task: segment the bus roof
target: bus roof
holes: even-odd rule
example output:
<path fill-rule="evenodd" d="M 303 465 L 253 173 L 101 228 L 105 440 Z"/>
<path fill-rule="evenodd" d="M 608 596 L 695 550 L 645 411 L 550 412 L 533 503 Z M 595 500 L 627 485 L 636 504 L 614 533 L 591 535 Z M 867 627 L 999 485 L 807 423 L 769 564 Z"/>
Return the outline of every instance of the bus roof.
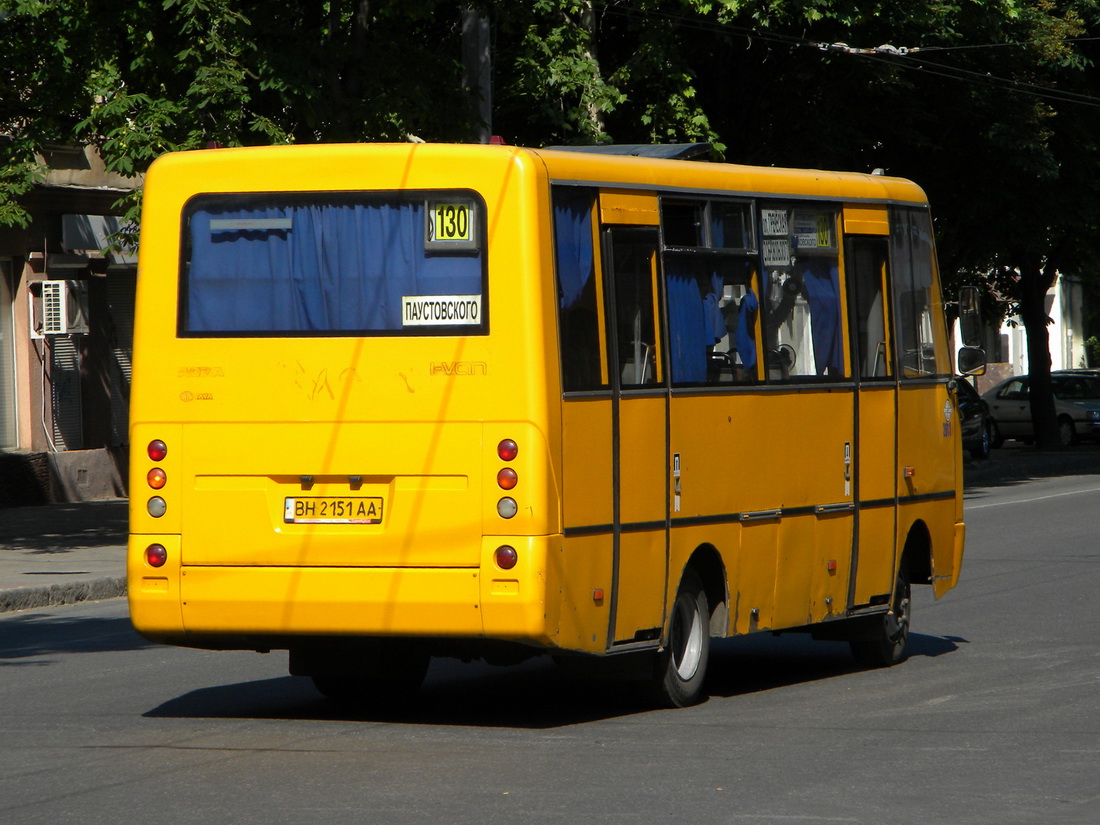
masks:
<path fill-rule="evenodd" d="M 777 196 L 788 195 L 794 198 L 819 198 L 903 203 L 926 205 L 927 197 L 919 186 L 906 179 L 875 174 L 774 167 L 764 167 L 690 160 L 653 158 L 628 155 L 576 152 L 569 149 L 531 150 L 543 160 L 553 181 L 597 184 L 605 187 L 668 190 L 693 190 L 703 193 Z"/>
<path fill-rule="evenodd" d="M 270 163 L 306 163 L 313 169 L 320 187 L 339 179 L 341 188 L 356 189 L 355 176 L 348 174 L 348 167 L 373 159 L 401 162 L 401 172 L 395 171 L 397 179 L 412 183 L 408 175 L 418 164 L 425 174 L 431 169 L 455 168 L 453 161 L 491 163 L 493 159 L 541 163 L 552 182 L 612 188 L 752 197 L 761 196 L 927 205 L 924 190 L 909 180 L 876 174 L 756 166 L 589 151 L 562 147 L 541 149 L 512 146 L 468 144 L 363 144 L 298 145 L 232 148 L 172 153 L 157 160 L 148 173 L 147 184 L 178 164 L 189 169 L 184 178 L 191 178 L 196 167 L 208 170 L 216 181 L 218 169 L 225 169 L 240 185 L 239 164 L 247 158 L 268 167 L 263 177 L 269 186 L 280 188 Z"/>

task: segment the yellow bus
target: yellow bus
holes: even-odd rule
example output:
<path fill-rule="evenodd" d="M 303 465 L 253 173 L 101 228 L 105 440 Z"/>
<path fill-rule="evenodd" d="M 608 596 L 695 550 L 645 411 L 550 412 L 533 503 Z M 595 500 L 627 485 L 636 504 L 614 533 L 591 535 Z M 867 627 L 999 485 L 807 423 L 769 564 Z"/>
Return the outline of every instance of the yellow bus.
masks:
<path fill-rule="evenodd" d="M 131 410 L 129 600 L 133 624 L 147 639 L 206 649 L 289 650 L 289 667 L 331 697 L 388 702 L 418 688 L 432 655 L 518 662 L 529 656 L 618 657 L 640 671 L 660 703 L 680 707 L 703 699 L 710 638 L 790 629 L 848 641 L 859 661 L 888 666 L 905 658 L 912 584 L 930 584 L 937 598 L 956 584 L 964 546 L 959 430 L 928 203 L 914 183 L 886 176 L 738 166 L 662 157 L 658 146 L 623 154 L 494 146 L 410 144 L 265 147 L 179 153 L 157 160 L 147 176 L 141 233 Z"/>

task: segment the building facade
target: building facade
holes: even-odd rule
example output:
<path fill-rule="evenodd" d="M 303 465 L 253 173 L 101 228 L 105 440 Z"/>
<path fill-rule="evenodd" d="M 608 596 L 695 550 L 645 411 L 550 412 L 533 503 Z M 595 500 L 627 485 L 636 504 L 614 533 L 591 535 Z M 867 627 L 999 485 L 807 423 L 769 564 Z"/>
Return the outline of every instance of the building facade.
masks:
<path fill-rule="evenodd" d="M 0 227 L 0 506 L 125 496 L 125 469 L 127 458 L 127 421 L 136 257 L 110 250 L 110 236 L 120 229 L 118 201 L 140 182 L 108 172 L 94 150 L 59 147 L 42 155 L 46 178 L 20 201 L 32 218 L 29 227 Z"/>
<path fill-rule="evenodd" d="M 1052 370 L 1085 368 L 1091 365 L 1087 349 L 1084 311 L 1086 300 L 1085 290 L 1080 281 L 1060 273 L 1046 296 L 1046 312 L 1051 321 L 1048 326 L 1049 348 Z M 1019 316 L 1005 319 L 996 331 L 990 330 L 984 345 L 988 359 L 987 373 L 976 380 L 976 387 L 983 392 L 1007 377 L 1029 373 L 1026 331 Z"/>

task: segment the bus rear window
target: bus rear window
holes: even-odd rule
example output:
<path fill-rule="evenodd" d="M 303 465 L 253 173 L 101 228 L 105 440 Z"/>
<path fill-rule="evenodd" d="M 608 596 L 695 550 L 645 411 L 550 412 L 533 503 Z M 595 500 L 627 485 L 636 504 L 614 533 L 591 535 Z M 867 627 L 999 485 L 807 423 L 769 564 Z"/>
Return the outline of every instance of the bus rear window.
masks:
<path fill-rule="evenodd" d="M 179 331 L 182 336 L 203 337 L 237 336 L 470 335 L 488 332 L 484 256 L 484 205 L 470 192 L 431 192 L 412 195 L 254 194 L 212 195 L 191 199 L 185 211 Z"/>

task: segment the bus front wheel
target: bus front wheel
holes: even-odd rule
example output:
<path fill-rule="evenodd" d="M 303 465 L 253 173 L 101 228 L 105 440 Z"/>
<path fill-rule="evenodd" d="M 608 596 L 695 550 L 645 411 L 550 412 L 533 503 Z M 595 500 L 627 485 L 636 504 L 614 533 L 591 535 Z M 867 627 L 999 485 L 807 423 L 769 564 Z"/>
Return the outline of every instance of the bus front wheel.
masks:
<path fill-rule="evenodd" d="M 709 613 L 707 599 L 701 582 L 694 570 L 688 568 L 685 572 L 674 602 L 665 647 L 655 655 L 652 685 L 657 703 L 666 707 L 684 707 L 701 702 L 709 655 Z"/>
<path fill-rule="evenodd" d="M 851 639 L 849 643 L 854 658 L 862 665 L 872 667 L 888 667 L 906 660 L 911 618 L 911 586 L 907 563 L 904 559 L 899 567 L 889 610 L 877 619 L 873 631 L 866 637 Z"/>

